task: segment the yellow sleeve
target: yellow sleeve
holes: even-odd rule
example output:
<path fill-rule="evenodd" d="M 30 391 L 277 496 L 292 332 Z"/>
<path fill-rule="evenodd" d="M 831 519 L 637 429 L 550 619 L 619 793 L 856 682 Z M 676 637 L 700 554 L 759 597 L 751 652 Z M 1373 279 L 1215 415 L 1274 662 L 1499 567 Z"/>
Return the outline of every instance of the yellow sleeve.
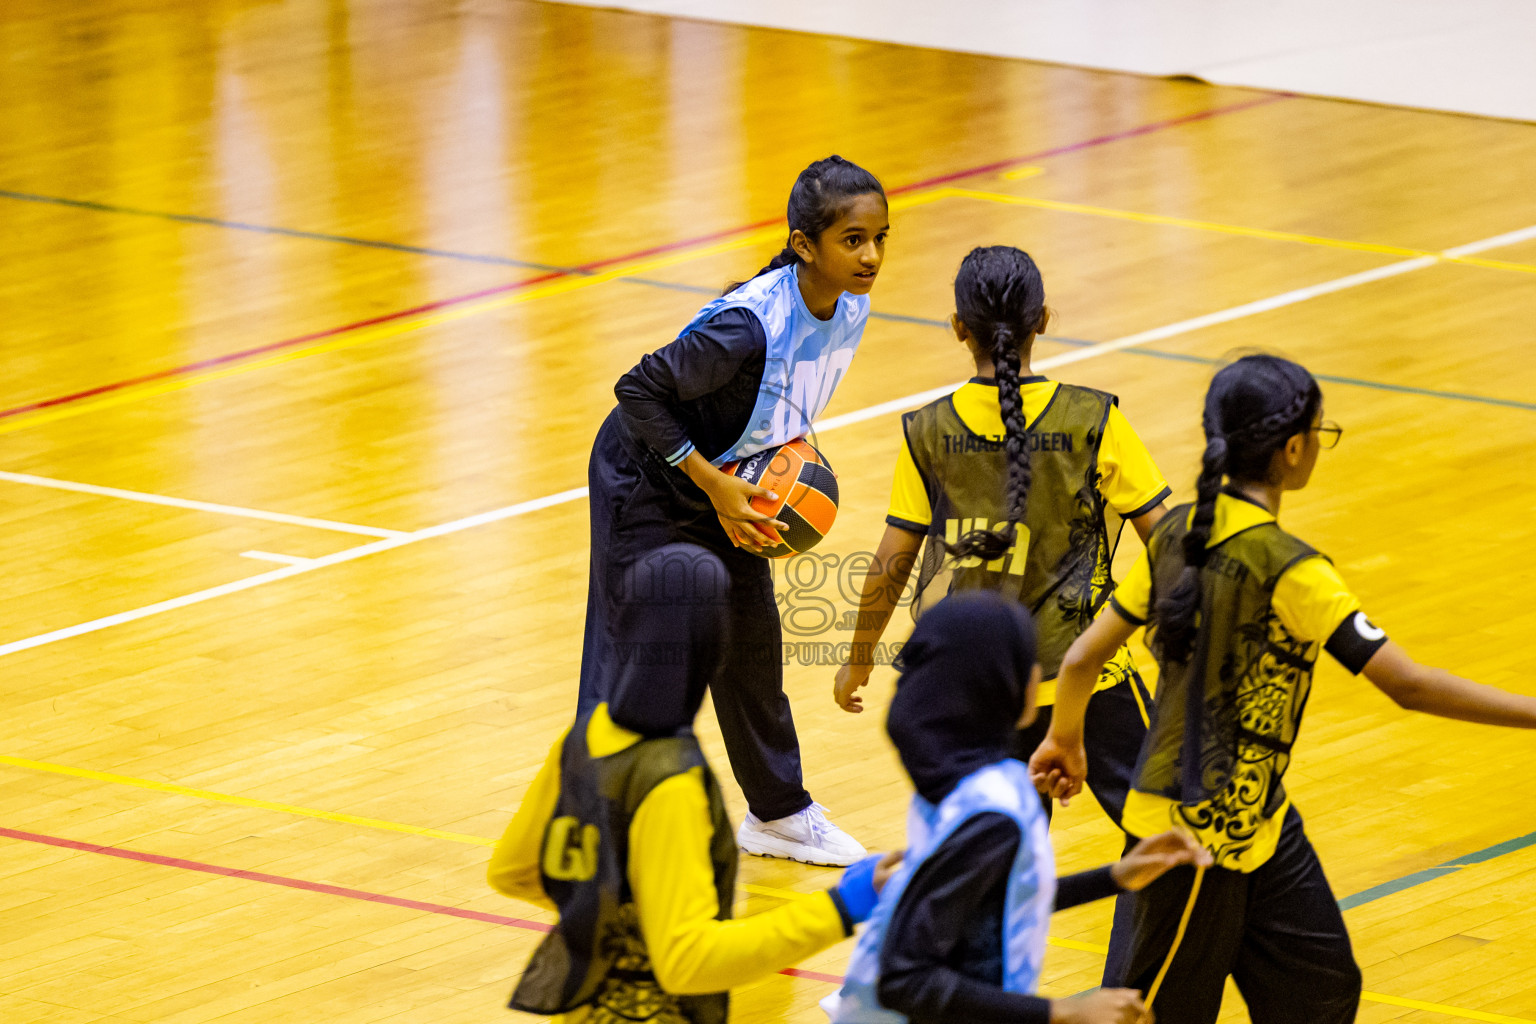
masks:
<path fill-rule="evenodd" d="M 1171 489 L 1139 437 L 1118 407 L 1111 405 L 1099 454 L 1100 490 L 1108 504 L 1121 516 L 1130 518 L 1144 513 L 1171 494 Z"/>
<path fill-rule="evenodd" d="M 1281 622 L 1294 637 L 1307 642 L 1326 643 L 1343 621 L 1361 608 L 1361 602 L 1349 589 L 1334 565 L 1326 558 L 1318 556 L 1307 558 L 1293 565 L 1282 574 L 1275 587 L 1272 603 Z"/>
<path fill-rule="evenodd" d="M 1143 548 L 1133 566 L 1110 595 L 1110 602 L 1123 617 L 1137 625 L 1145 625 L 1150 616 L 1151 578 L 1150 556 L 1148 550 Z"/>
<path fill-rule="evenodd" d="M 556 907 L 542 889 L 540 858 L 545 830 L 555 811 L 560 791 L 560 763 L 565 733 L 552 746 L 543 765 L 528 789 L 517 811 L 494 850 L 488 871 L 488 881 L 493 888 L 506 895 L 552 910 Z"/>
<path fill-rule="evenodd" d="M 895 468 L 890 506 L 887 521 L 900 520 L 892 525 L 911 527 L 925 532 L 932 520 L 931 504 L 925 483 L 915 464 L 904 435 Z"/>
<path fill-rule="evenodd" d="M 842 916 L 826 891 L 742 920 L 716 920 L 719 907 L 709 851 L 712 829 L 708 802 L 699 768 L 657 784 L 641 804 L 631 823 L 628 877 L 638 911 L 640 926 L 656 977 L 663 990 L 680 995 L 720 992 L 766 977 L 845 938 Z"/>

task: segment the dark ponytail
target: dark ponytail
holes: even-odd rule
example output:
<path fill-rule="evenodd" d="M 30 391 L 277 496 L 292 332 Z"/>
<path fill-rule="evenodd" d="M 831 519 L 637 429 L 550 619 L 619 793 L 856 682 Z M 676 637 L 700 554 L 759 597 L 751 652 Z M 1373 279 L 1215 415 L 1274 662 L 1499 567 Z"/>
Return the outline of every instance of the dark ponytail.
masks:
<path fill-rule="evenodd" d="M 814 242 L 846 212 L 853 199 L 863 195 L 875 194 L 885 198 L 882 185 L 871 173 L 836 154 L 811 164 L 799 174 L 791 191 L 787 207 L 787 217 L 790 234 L 798 230 Z M 782 267 L 802 262 L 787 240 L 784 249 L 755 274 L 754 278 Z M 735 290 L 742 282 L 736 282 L 726 288 L 726 293 Z"/>
<path fill-rule="evenodd" d="M 1203 591 L 1201 572 L 1207 561 L 1216 505 L 1224 477 L 1246 482 L 1266 482 L 1274 456 L 1291 437 L 1309 428 L 1321 405 L 1321 390 L 1309 372 L 1294 362 L 1269 355 L 1249 355 L 1218 371 L 1207 393 L 1202 421 L 1207 442 L 1196 487 L 1197 498 L 1190 526 L 1183 539 L 1184 567 L 1173 590 L 1156 603 L 1153 643 L 1161 657 L 1173 662 L 1186 662 L 1195 648 L 1202 623 L 1199 614 Z"/>
<path fill-rule="evenodd" d="M 1014 247 L 997 246 L 974 249 L 963 261 L 955 283 L 956 312 L 976 340 L 987 345 L 993 363 L 1003 424 L 1008 470 L 1006 500 L 1008 522 L 1003 530 L 980 529 L 969 532 L 946 549 L 955 558 L 975 557 L 987 562 L 1004 556 L 1016 539 L 1017 525 L 1025 516 L 1032 470 L 1019 376 L 1024 357 L 1037 333 L 1045 328 L 1044 285 L 1038 268 L 1028 254 Z"/>

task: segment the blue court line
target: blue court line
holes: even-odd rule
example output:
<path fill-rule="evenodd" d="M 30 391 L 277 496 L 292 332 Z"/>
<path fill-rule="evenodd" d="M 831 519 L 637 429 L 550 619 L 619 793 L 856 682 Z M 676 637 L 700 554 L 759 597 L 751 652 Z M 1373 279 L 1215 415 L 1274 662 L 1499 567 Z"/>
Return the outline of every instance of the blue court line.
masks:
<path fill-rule="evenodd" d="M 0 190 L 0 198 L 43 204 L 55 205 L 112 214 L 133 216 L 279 236 L 381 249 L 412 254 L 447 258 L 462 261 L 548 271 L 574 272 L 570 269 L 487 254 L 467 253 L 379 240 L 365 239 L 342 235 L 236 221 L 198 215 L 149 210 L 71 198 L 28 193 L 10 190 Z"/>
<path fill-rule="evenodd" d="M 1448 861 L 1436 866 L 1411 873 L 1402 877 L 1367 889 L 1339 900 L 1338 904 L 1341 910 L 1347 910 L 1366 904 L 1456 872 L 1464 867 L 1489 861 L 1507 854 L 1536 845 L 1536 831 Z"/>
<path fill-rule="evenodd" d="M 150 210 L 71 198 L 0 189 L 0 198 L 114 214 L 134 216 L 292 238 L 364 247 L 461 261 L 579 275 L 596 272 L 488 254 L 471 253 L 328 233 L 249 223 L 199 215 Z M 1535 411 L 1536 403 L 1466 393 L 1438 390 L 1335 375 L 1313 374 L 1320 381 L 1410 395 Z M 627 277 L 618 279 L 631 284 L 714 297 L 720 293 L 717 288 L 641 277 Z M 1222 359 L 1138 347 L 1122 350 L 1131 355 L 1205 365 L 1221 365 Z M 871 312 L 871 319 L 949 330 L 949 321 L 893 313 Z M 1080 339 L 1042 335 L 1040 339 L 1079 348 L 1098 344 Z"/>

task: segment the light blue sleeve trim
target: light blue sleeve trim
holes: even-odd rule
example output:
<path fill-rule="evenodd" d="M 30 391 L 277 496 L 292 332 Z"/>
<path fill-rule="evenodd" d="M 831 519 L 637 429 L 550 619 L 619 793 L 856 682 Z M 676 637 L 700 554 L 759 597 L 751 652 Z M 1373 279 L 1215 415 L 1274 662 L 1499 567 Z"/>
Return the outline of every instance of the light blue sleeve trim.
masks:
<path fill-rule="evenodd" d="M 685 441 L 684 445 L 671 455 L 666 458 L 666 462 L 670 465 L 675 466 L 685 459 L 691 453 L 696 450 L 695 445 L 690 441 Z"/>

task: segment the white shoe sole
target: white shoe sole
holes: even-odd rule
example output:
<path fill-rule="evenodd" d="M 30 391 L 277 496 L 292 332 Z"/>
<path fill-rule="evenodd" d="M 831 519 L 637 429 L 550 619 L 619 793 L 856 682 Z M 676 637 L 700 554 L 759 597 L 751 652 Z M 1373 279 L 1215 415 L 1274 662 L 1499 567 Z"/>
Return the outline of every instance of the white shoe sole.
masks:
<path fill-rule="evenodd" d="M 843 867 L 850 865 L 863 857 L 863 853 L 841 857 L 824 850 L 791 840 L 781 838 L 755 831 L 749 832 L 739 831 L 736 838 L 739 848 L 751 855 L 784 859 L 816 866 Z"/>

